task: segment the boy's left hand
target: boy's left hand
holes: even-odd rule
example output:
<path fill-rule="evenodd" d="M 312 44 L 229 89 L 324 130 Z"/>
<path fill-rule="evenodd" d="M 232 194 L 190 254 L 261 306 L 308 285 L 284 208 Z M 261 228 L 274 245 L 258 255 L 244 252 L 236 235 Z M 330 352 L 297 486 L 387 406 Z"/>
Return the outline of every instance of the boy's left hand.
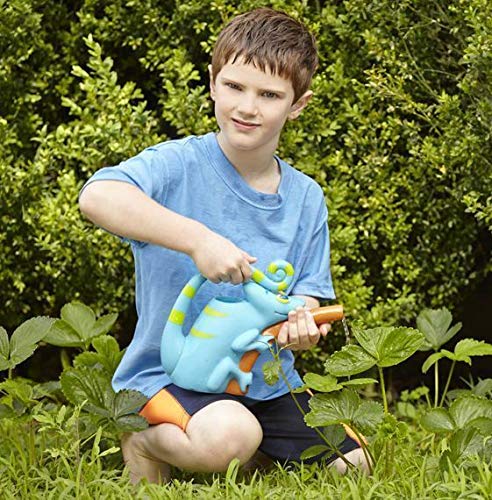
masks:
<path fill-rule="evenodd" d="M 281 328 L 277 340 L 279 347 L 286 347 L 291 350 L 303 350 L 308 349 L 317 344 L 321 336 L 325 337 L 331 328 L 331 324 L 327 323 L 323 324 L 318 327 L 315 322 L 312 313 L 306 307 L 299 307 L 294 311 L 290 311 L 288 315 L 288 320 Z"/>

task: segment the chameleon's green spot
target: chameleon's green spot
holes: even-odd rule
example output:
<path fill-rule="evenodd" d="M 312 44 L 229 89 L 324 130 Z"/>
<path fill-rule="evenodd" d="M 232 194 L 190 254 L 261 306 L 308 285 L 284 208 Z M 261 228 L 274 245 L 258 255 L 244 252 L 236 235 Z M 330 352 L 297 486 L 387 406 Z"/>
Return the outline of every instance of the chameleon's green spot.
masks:
<path fill-rule="evenodd" d="M 190 333 L 192 335 L 199 338 L 206 339 L 210 339 L 215 337 L 215 335 L 211 334 L 198 330 L 194 328 L 191 328 Z"/>
<path fill-rule="evenodd" d="M 183 325 L 185 314 L 184 312 L 174 309 L 172 309 L 171 313 L 170 313 L 168 321 L 172 323 L 180 326 Z"/>
<path fill-rule="evenodd" d="M 187 284 L 183 290 L 183 294 L 188 298 L 192 299 L 195 295 L 196 294 L 196 290 L 195 288 L 188 284 Z"/>
<path fill-rule="evenodd" d="M 224 317 L 228 316 L 228 314 L 221 312 L 207 305 L 204 309 L 203 311 L 205 315 L 216 317 Z"/>

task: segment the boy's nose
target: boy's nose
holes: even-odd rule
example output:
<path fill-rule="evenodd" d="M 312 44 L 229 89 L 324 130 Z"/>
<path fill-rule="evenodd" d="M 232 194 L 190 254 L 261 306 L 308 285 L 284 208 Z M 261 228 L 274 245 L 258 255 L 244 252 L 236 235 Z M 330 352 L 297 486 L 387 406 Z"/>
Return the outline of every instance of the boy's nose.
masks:
<path fill-rule="evenodd" d="M 243 95 L 239 101 L 237 105 L 238 112 L 245 116 L 255 116 L 257 113 L 257 106 L 256 99 L 251 96 Z"/>

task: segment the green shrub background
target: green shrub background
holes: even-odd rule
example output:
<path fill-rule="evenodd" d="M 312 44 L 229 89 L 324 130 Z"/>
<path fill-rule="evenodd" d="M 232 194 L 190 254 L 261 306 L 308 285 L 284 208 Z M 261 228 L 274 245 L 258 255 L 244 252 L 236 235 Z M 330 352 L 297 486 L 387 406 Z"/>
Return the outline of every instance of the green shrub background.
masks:
<path fill-rule="evenodd" d="M 77 194 L 86 179 L 101 166 L 112 165 L 159 141 L 214 130 L 213 110 L 208 95 L 207 67 L 213 43 L 222 24 L 239 12 L 265 5 L 284 10 L 303 20 L 317 35 L 322 63 L 312 85 L 316 95 L 300 119 L 285 130 L 279 154 L 319 182 L 325 190 L 330 216 L 333 272 L 337 294 L 350 316 L 374 324 L 411 323 L 423 306 L 456 308 L 491 269 L 492 191 L 492 4 L 487 0 L 452 1 L 426 0 L 267 1 L 243 1 L 92 0 L 68 2 L 49 0 L 0 0 L 0 316 L 0 324 L 10 329 L 34 314 L 57 316 L 62 304 L 77 298 L 101 312 L 133 310 L 132 257 L 128 246 L 82 219 L 77 207 Z"/>

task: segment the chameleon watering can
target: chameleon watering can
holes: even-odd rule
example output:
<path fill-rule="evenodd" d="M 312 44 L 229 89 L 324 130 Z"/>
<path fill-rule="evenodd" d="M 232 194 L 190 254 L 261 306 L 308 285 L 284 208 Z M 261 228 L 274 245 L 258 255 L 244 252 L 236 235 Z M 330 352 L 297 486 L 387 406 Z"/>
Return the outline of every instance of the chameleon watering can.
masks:
<path fill-rule="evenodd" d="M 277 336 L 281 325 L 287 319 L 289 311 L 305 305 L 304 299 L 296 297 L 289 297 L 283 294 L 293 280 L 294 270 L 291 264 L 282 260 L 276 260 L 269 265 L 265 274 L 254 267 L 251 280 L 242 284 L 245 298 L 217 297 L 211 300 L 201 312 L 186 336 L 183 330 L 183 324 L 191 302 L 206 278 L 198 273 L 185 286 L 178 297 L 171 311 L 163 332 L 161 344 L 161 361 L 164 369 L 174 383 L 180 387 L 200 392 L 219 393 L 245 394 L 252 382 L 251 369 L 259 354 L 270 347 L 269 343 Z M 343 309 L 337 305 L 331 315 L 325 311 L 324 315 L 313 310 L 313 316 L 318 323 L 343 318 Z"/>

